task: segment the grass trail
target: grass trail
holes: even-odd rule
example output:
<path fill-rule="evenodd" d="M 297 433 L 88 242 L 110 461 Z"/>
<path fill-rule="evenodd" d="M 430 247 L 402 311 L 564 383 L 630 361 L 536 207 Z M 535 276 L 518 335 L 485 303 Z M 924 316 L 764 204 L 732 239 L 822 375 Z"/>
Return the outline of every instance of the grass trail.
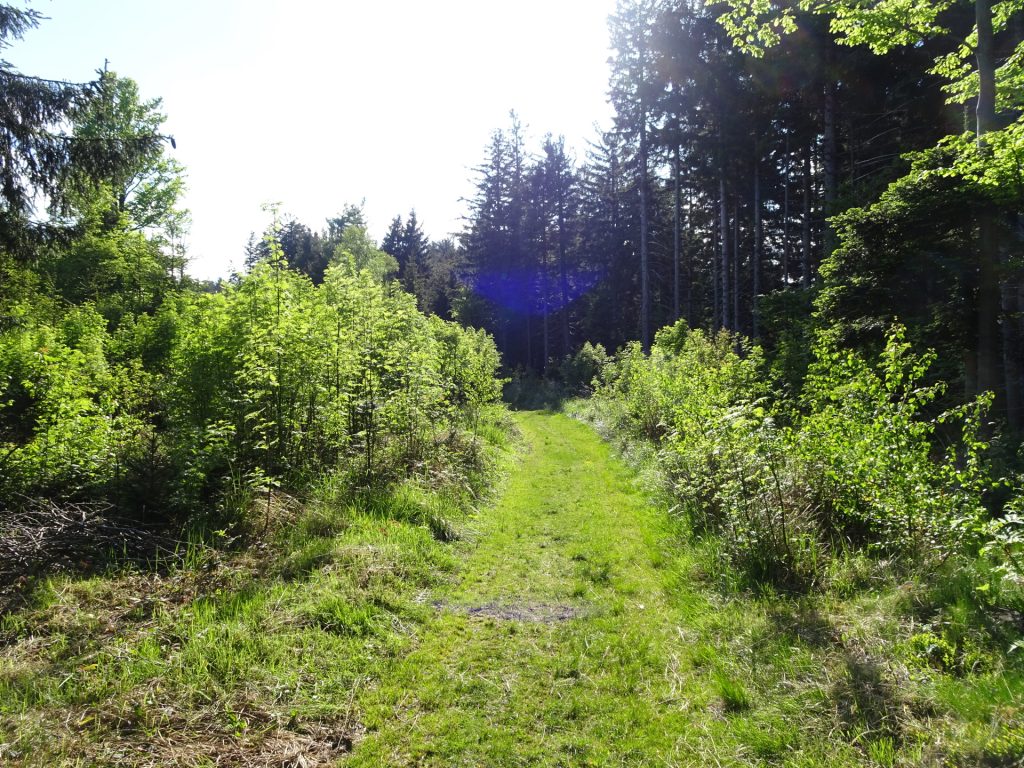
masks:
<path fill-rule="evenodd" d="M 716 554 L 714 538 L 684 541 L 663 505 L 653 504 L 637 486 L 636 477 L 588 425 L 558 414 L 516 413 L 525 440 L 498 498 L 470 520 L 465 540 L 447 543 L 449 529 L 462 529 L 461 503 L 411 484 L 357 505 L 316 499 L 262 546 L 222 558 L 212 550 L 194 565 L 161 574 L 129 570 L 89 576 L 55 575 L 36 582 L 24 608 L 0 616 L 0 765 L 210 768 L 264 766 L 804 766 L 935 766 L 1018 768 L 1024 764 L 1024 682 L 1019 671 L 982 654 L 968 675 L 936 670 L 912 589 L 901 582 L 866 578 L 844 589 L 806 595 L 742 590 Z"/>
<path fill-rule="evenodd" d="M 938 673 L 914 657 L 904 617 L 913 616 L 912 592 L 898 587 L 852 590 L 848 596 L 753 594 L 735 588 L 714 550 L 714 540 L 684 542 L 670 515 L 640 490 L 635 476 L 589 426 L 562 415 L 529 411 L 515 415 L 527 445 L 499 500 L 481 513 L 473 540 L 459 544 L 453 578 L 425 593 L 422 600 L 434 606 L 396 654 L 383 662 L 356 697 L 364 732 L 346 766 L 770 766 L 845 768 L 855 766 L 1022 766 L 1024 742 L 1020 675 L 995 666 L 961 677 Z"/>
<path fill-rule="evenodd" d="M 516 416 L 528 446 L 498 502 L 483 513 L 454 582 L 429 596 L 439 611 L 421 630 L 413 649 L 381 674 L 378 683 L 364 691 L 359 702 L 368 732 L 351 758 L 351 765 L 669 765 L 686 761 L 690 700 L 675 673 L 681 636 L 665 598 L 664 545 L 668 536 L 664 511 L 654 508 L 634 486 L 632 475 L 589 427 L 561 415 L 531 412 Z"/>

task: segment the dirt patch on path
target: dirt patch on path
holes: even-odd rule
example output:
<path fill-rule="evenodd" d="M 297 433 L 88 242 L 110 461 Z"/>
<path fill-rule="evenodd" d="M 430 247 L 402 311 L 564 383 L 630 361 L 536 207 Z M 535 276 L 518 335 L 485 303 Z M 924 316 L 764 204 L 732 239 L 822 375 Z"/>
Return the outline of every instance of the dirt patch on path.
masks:
<path fill-rule="evenodd" d="M 586 614 L 581 607 L 563 604 L 529 603 L 506 604 L 490 603 L 479 605 L 462 605 L 435 601 L 434 606 L 437 610 L 445 610 L 470 616 L 509 621 L 548 623 L 561 622 L 581 617 Z"/>

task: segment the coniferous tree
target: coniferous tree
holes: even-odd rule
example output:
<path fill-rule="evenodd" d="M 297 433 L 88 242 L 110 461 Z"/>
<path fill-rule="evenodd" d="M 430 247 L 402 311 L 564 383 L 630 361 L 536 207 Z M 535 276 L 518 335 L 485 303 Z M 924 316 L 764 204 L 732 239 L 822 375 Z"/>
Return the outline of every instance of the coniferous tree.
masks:
<path fill-rule="evenodd" d="M 401 249 L 402 256 L 399 260 L 399 279 L 404 289 L 411 294 L 418 296 L 422 295 L 427 276 L 426 271 L 427 267 L 426 260 L 429 242 L 418 221 L 415 210 L 411 210 L 406 221 L 402 234 Z"/>
<path fill-rule="evenodd" d="M 68 124 L 88 125 L 91 117 L 104 112 L 103 105 L 111 80 L 102 78 L 92 83 L 71 83 L 23 75 L 5 61 L 0 60 L 0 243 L 13 255 L 29 258 L 40 239 L 67 234 L 64 221 L 38 222 L 29 217 L 40 197 L 56 212 L 66 214 L 79 185 L 71 183 L 72 179 L 102 180 L 117 176 L 159 154 L 166 137 L 141 125 L 128 136 L 119 131 L 99 131 L 92 135 L 69 135 L 66 130 Z M 38 24 L 43 17 L 38 11 L 0 4 L 0 53 Z"/>
<path fill-rule="evenodd" d="M 658 85 L 654 72 L 655 68 L 651 41 L 655 11 L 655 0 L 620 0 L 610 21 L 613 50 L 610 97 L 616 108 L 616 121 L 618 129 L 635 141 L 632 161 L 638 200 L 639 221 L 638 242 L 640 297 L 640 335 L 643 348 L 649 348 L 651 340 L 650 232 L 650 150 L 651 130 L 650 121 Z"/>

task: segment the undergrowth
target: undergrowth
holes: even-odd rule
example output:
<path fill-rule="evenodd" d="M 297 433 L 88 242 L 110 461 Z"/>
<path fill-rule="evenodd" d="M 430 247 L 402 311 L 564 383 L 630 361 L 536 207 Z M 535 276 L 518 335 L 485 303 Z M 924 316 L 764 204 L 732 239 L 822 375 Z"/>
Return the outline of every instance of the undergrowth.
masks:
<path fill-rule="evenodd" d="M 929 359 L 912 356 L 897 333 L 877 365 L 821 346 L 801 402 L 785 402 L 767 388 L 758 351 L 725 334 L 717 339 L 675 328 L 661 332 L 650 357 L 629 346 L 601 372 L 594 397 L 566 402 L 564 411 L 595 426 L 665 498 L 679 528 L 678 561 L 688 563 L 674 589 L 692 596 L 695 582 L 711 610 L 690 613 L 695 640 L 704 647 L 701 663 L 714 667 L 723 712 L 774 712 L 771 728 L 751 740 L 752 753 L 769 761 L 782 760 L 806 734 L 829 728 L 869 765 L 1019 766 L 1024 758 L 1024 609 L 1014 502 L 996 516 L 985 505 L 999 481 L 988 475 L 978 425 L 984 403 L 936 417 L 925 408 L 936 392 L 917 383 Z M 937 449 L 936 427 L 958 421 L 959 441 Z"/>
<path fill-rule="evenodd" d="M 89 576 L 51 574 L 27 585 L 21 608 L 0 615 L 0 763 L 33 766 L 296 765 L 337 759 L 351 749 L 361 729 L 354 706 L 355 693 L 379 665 L 407 649 L 413 627 L 431 611 L 420 600 L 420 593 L 450 575 L 455 561 L 447 543 L 468 534 L 470 516 L 493 484 L 512 429 L 504 409 L 490 408 L 482 414 L 475 431 L 450 436 L 447 461 L 422 466 L 401 483 L 360 489 L 339 476 L 326 476 L 304 501 L 272 498 L 269 520 L 262 497 L 237 519 L 231 530 L 192 539 L 187 554 L 164 568 L 125 567 Z"/>

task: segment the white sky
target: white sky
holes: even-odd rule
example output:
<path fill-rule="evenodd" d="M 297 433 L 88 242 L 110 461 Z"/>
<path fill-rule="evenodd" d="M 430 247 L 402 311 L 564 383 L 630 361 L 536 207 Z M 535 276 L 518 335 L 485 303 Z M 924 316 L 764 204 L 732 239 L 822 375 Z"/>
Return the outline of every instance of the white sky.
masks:
<path fill-rule="evenodd" d="M 193 216 L 190 271 L 197 277 L 216 278 L 241 265 L 249 232 L 262 232 L 268 220 L 260 205 L 273 201 L 315 230 L 347 203 L 364 200 L 371 235 L 381 239 L 392 218 L 413 208 L 429 236 L 436 238 L 458 231 L 465 208 L 460 199 L 472 194 L 471 169 L 481 161 L 491 131 L 508 126 L 508 110 L 516 109 L 534 141 L 548 131 L 564 135 L 580 157 L 596 123 L 607 124 L 608 35 L 606 21 L 615 0 L 435 0 L 66 0 L 35 0 L 31 6 L 50 17 L 2 55 L 27 75 L 88 81 L 107 58 L 113 71 L 138 81 L 143 98 L 163 97 L 167 131 L 177 138 L 175 157 L 187 167 L 190 190 L 185 201 Z"/>

